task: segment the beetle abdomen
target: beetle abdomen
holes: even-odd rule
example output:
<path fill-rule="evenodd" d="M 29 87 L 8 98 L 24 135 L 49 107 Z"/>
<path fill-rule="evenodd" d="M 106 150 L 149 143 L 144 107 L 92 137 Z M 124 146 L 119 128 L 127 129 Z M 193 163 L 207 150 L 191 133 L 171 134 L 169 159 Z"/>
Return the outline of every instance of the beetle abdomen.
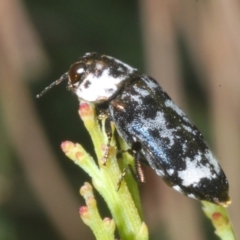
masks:
<path fill-rule="evenodd" d="M 111 101 L 109 107 L 110 115 L 119 133 L 130 146 L 135 142 L 141 143 L 143 155 L 151 167 L 171 186 L 175 189 L 191 197 L 203 200 L 207 200 L 219 204 L 223 204 L 229 201 L 228 192 L 228 182 L 224 173 L 216 160 L 207 146 L 199 130 L 191 123 L 183 112 L 179 109 L 162 88 L 158 85 L 156 81 L 145 75 L 141 75 L 129 85 L 122 90 L 121 94 L 117 95 L 115 99 Z"/>

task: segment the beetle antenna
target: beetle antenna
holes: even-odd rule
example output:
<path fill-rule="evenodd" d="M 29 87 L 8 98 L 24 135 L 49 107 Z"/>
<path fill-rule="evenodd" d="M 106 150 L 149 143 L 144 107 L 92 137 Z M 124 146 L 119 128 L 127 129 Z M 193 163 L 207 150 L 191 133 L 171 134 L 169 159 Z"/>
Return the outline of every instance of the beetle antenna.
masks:
<path fill-rule="evenodd" d="M 42 92 L 36 95 L 37 99 L 38 98 L 42 97 L 45 93 L 53 87 L 61 83 L 62 81 L 67 80 L 68 76 L 68 73 L 67 72 L 65 73 L 58 79 L 45 88 Z"/>

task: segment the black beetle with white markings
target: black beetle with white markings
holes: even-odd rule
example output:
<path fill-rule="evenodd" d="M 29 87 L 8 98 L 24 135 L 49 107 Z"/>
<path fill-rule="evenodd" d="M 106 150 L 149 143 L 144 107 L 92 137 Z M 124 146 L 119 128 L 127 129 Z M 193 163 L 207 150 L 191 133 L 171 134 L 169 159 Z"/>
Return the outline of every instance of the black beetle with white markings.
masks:
<path fill-rule="evenodd" d="M 68 80 L 68 88 L 75 93 L 80 100 L 94 104 L 98 109 L 106 111 L 110 121 L 113 121 L 120 136 L 132 147 L 137 162 L 144 158 L 147 162 L 166 183 L 176 190 L 190 197 L 200 200 L 205 200 L 219 205 L 226 206 L 231 202 L 228 193 L 229 186 L 227 179 L 223 171 L 207 146 L 202 135 L 199 131 L 188 119 L 185 115 L 153 78 L 143 74 L 139 74 L 137 70 L 122 62 L 112 57 L 95 53 L 87 53 L 71 66 L 68 72 L 61 76 L 61 78 L 53 83 L 42 92 L 39 97 L 53 86 L 58 84 L 64 80 Z"/>

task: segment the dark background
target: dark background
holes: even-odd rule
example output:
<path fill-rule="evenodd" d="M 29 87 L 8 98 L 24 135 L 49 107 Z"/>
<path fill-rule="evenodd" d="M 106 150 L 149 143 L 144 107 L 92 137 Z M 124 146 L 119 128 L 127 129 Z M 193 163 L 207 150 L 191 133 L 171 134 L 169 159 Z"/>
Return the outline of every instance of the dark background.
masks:
<path fill-rule="evenodd" d="M 78 207 L 85 204 L 79 193 L 79 188 L 89 177 L 80 169 L 65 157 L 60 148 L 61 141 L 68 140 L 80 143 L 91 153 L 92 145 L 78 115 L 78 101 L 72 93 L 66 90 L 66 82 L 55 87 L 40 99 L 34 98 L 38 93 L 68 70 L 70 65 L 85 53 L 95 51 L 113 56 L 156 78 L 160 83 L 188 114 L 201 130 L 208 141 L 215 149 L 228 176 L 236 176 L 232 171 L 239 171 L 238 159 L 239 121 L 238 81 L 240 74 L 237 69 L 240 54 L 238 36 L 234 36 L 236 41 L 231 43 L 231 33 L 225 34 L 229 27 L 224 25 L 218 12 L 224 11 L 224 6 L 210 5 L 196 1 L 192 3 L 171 3 L 148 1 L 128 1 L 94 1 L 58 0 L 48 1 L 26 0 L 20 3 L 12 0 L 5 5 L 0 6 L 5 14 L 6 20 L 0 26 L 9 23 L 8 30 L 13 17 L 13 34 L 11 38 L 6 37 L 8 45 L 0 41 L 2 57 L 1 63 L 6 74 L 0 75 L 1 87 L 1 119 L 0 123 L 1 137 L 0 194 L 0 239 L 26 240 L 31 239 L 94 239 L 87 226 L 83 225 L 78 215 Z M 141 189 L 145 220 L 151 233 L 151 239 L 174 239 L 179 235 L 179 239 L 191 239 L 192 234 L 198 236 L 194 239 L 217 239 L 209 222 L 204 218 L 200 204 L 166 188 L 150 169 L 146 169 L 148 182 Z M 109 213 L 101 198 L 97 195 L 102 215 L 107 217 Z M 52 176 L 47 173 L 50 168 L 44 161 L 47 155 L 53 160 Z M 42 135 L 34 131 L 30 120 L 33 116 Z M 234 189 L 236 178 L 230 177 L 236 203 L 239 196 Z M 13 47 L 14 41 L 19 43 L 19 59 L 13 54 L 17 51 Z M 230 18 L 231 26 L 238 32 L 236 21 Z M 27 27 L 34 37 L 31 41 L 27 40 Z M 237 210 L 232 210 L 236 228 L 237 229 Z M 24 105 L 20 100 L 27 96 L 30 105 Z M 233 169 L 225 162 L 230 155 Z M 16 12 L 26 17 L 18 22 Z M 8 86 L 7 83 L 12 81 L 14 72 L 17 81 Z M 24 89 L 22 97 L 17 97 L 20 89 Z M 58 173 L 63 182 L 58 182 L 55 177 Z M 180 220 L 174 225 L 174 219 L 177 214 Z M 43 139 L 47 148 L 42 146 L 39 139 Z M 221 134 L 222 126 L 229 126 Z M 220 119 L 226 120 L 220 123 L 214 122 Z M 28 158 L 32 154 L 37 160 L 32 161 L 34 157 Z M 4 28 L 0 28 L 0 32 L 5 33 Z M 32 152 L 29 156 L 24 151 Z M 221 41 L 226 35 L 230 37 Z M 65 186 L 69 192 L 64 193 Z M 50 156 L 44 153 L 50 151 Z M 234 67 L 230 59 L 235 62 Z M 71 202 L 67 197 L 71 195 Z M 53 208 L 56 203 L 56 212 Z M 11 110 L 16 113 L 11 115 Z M 231 145 L 226 147 L 226 142 Z M 234 3 L 230 3 L 233 9 Z M 19 70 L 20 66 L 25 70 Z M 205 23 L 206 17 L 209 22 Z"/>

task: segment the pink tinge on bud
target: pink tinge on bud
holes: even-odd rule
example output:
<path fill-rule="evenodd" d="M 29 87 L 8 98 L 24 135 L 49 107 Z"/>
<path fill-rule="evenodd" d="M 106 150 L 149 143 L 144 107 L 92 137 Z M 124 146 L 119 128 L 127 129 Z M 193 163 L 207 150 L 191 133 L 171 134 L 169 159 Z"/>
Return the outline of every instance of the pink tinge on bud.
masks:
<path fill-rule="evenodd" d="M 66 153 L 70 150 L 69 149 L 73 147 L 75 145 L 71 142 L 69 141 L 65 141 L 61 143 L 61 147 L 64 153 Z"/>
<path fill-rule="evenodd" d="M 89 103 L 83 102 L 81 103 L 80 103 L 79 107 L 79 111 L 78 111 L 81 118 L 91 117 L 92 116 L 94 112 L 92 107 Z"/>
<path fill-rule="evenodd" d="M 87 113 L 89 111 L 90 107 L 88 103 L 84 102 L 82 103 L 80 103 L 79 107 L 79 111 Z"/>
<path fill-rule="evenodd" d="M 111 222 L 112 219 L 108 217 L 106 217 L 102 220 L 106 223 Z"/>
<path fill-rule="evenodd" d="M 82 216 L 88 214 L 88 207 L 87 206 L 83 206 L 79 208 L 79 214 Z"/>

